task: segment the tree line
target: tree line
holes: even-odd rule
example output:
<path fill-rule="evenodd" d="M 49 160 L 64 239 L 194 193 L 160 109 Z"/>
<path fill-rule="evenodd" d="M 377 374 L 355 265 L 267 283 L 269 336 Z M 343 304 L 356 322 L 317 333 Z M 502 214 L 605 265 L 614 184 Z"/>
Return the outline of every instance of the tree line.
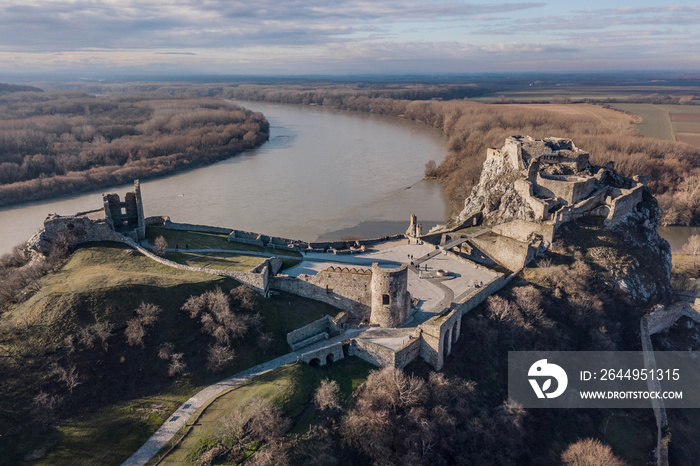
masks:
<path fill-rule="evenodd" d="M 17 92 L 0 96 L 0 205 L 40 199 L 56 194 L 69 193 L 161 175 L 215 161 L 261 144 L 269 137 L 269 124 L 261 113 L 255 113 L 220 100 L 210 99 L 176 99 L 168 96 L 138 95 L 99 97 L 72 91 L 49 91 L 45 92 Z"/>

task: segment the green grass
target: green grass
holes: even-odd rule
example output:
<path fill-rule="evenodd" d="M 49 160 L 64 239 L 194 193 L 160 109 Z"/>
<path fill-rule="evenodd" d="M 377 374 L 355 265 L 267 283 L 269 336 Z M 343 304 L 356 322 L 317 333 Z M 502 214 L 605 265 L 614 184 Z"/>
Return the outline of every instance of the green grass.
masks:
<path fill-rule="evenodd" d="M 375 367 L 357 358 L 347 358 L 327 366 L 314 368 L 301 364 L 290 364 L 271 371 L 242 384 L 223 394 L 190 418 L 187 423 L 191 426 L 173 449 L 167 445 L 163 452 L 170 451 L 159 464 L 172 465 L 191 464 L 191 454 L 203 445 L 209 443 L 214 437 L 220 418 L 234 411 L 245 409 L 245 405 L 254 397 L 265 398 L 281 407 L 286 416 L 292 418 L 297 417 L 296 422 L 292 427 L 292 432 L 302 432 L 309 428 L 310 417 L 302 414 L 307 412 L 315 390 L 326 377 L 338 381 L 341 391 L 341 398 L 348 399 L 350 395 L 366 378 L 368 374 Z"/>
<path fill-rule="evenodd" d="M 4 342 L 5 348 L 18 358 L 0 360 L 3 377 L 0 388 L 1 417 L 0 429 L 4 432 L 26 414 L 26 410 L 35 394 L 42 390 L 62 393 L 65 401 L 62 406 L 63 419 L 56 428 L 42 434 L 27 431 L 11 436 L 0 437 L 0 464 L 15 464 L 29 453 L 44 449 L 48 454 L 45 464 L 99 464 L 118 463 L 131 455 L 178 405 L 204 386 L 288 352 L 285 334 L 326 314 L 334 315 L 338 310 L 326 304 L 283 293 L 267 299 L 256 298 L 256 310 L 262 317 L 263 331 L 273 334 L 273 344 L 264 351 L 255 346 L 254 337 L 235 344 L 236 359 L 223 373 L 211 374 L 205 371 L 206 351 L 211 339 L 200 331 L 201 325 L 179 310 L 187 298 L 218 286 L 226 292 L 239 284 L 234 280 L 207 274 L 179 270 L 165 266 L 132 251 L 119 244 L 99 243 L 78 249 L 63 268 L 40 279 L 41 287 L 28 299 L 0 318 L 0 323 L 14 325 L 14 331 Z M 163 310 L 159 320 L 149 331 L 144 348 L 127 346 L 124 334 L 125 324 L 141 301 L 158 304 Z M 87 349 L 79 345 L 74 350 L 66 351 L 64 337 L 77 334 L 82 327 L 99 321 L 108 321 L 114 324 L 108 351 Z M 71 395 L 49 376 L 51 362 L 66 364 L 66 359 L 76 365 L 83 381 Z M 182 377 L 168 378 L 166 363 L 157 357 L 158 346 L 166 342 L 173 343 L 177 351 L 184 352 L 188 370 Z M 159 413 L 142 409 L 143 404 L 163 405 Z"/>
<path fill-rule="evenodd" d="M 182 249 L 189 247 L 189 249 L 222 249 L 248 251 L 260 252 L 264 252 L 263 248 L 259 246 L 236 242 L 228 242 L 226 234 L 219 234 L 188 231 L 175 230 L 159 227 L 148 227 L 146 231 L 146 237 L 151 244 L 154 244 L 156 237 L 163 236 L 167 242 L 169 248 L 175 248 L 176 246 Z"/>
<path fill-rule="evenodd" d="M 181 251 L 177 253 L 166 253 L 164 257 L 175 262 L 186 265 L 196 267 L 202 267 L 221 270 L 247 272 L 256 267 L 265 260 L 266 257 L 245 255 L 242 254 L 217 252 L 213 253 L 198 253 Z"/>

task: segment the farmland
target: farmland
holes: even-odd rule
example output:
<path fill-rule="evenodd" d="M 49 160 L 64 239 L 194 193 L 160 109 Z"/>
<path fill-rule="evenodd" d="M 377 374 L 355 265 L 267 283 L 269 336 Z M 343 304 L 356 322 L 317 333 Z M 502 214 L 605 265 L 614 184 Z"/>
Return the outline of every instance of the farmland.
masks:
<path fill-rule="evenodd" d="M 628 112 L 633 113 L 641 117 L 643 121 L 638 126 L 639 131 L 647 136 L 686 143 L 700 148 L 700 106 L 688 105 L 629 104 L 613 104 L 612 107 Z"/>

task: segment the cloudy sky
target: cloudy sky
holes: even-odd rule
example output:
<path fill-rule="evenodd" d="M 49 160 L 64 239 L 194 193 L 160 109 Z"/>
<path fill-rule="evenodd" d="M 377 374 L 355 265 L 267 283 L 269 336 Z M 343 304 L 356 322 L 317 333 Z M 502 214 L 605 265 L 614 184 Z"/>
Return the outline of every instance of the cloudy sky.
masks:
<path fill-rule="evenodd" d="M 464 73 L 498 71 L 667 70 L 700 70 L 700 7 L 695 0 L 523 1 L 397 0 L 0 0 L 0 74 L 63 71 L 108 72 L 112 71 L 187 72 L 206 74 L 303 74 L 394 73 Z"/>

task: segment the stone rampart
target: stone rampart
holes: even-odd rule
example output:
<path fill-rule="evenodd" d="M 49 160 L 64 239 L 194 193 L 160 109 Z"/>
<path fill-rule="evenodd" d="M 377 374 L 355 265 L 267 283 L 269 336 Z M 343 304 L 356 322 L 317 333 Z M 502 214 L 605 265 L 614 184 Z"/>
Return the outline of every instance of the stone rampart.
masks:
<path fill-rule="evenodd" d="M 287 333 L 287 341 L 294 351 L 295 350 L 306 345 L 301 345 L 301 343 L 311 339 L 320 334 L 325 334 L 326 338 L 335 336 L 341 333 L 343 331 L 330 316 L 327 315 L 311 323 Z"/>
<path fill-rule="evenodd" d="M 433 317 L 419 326 L 422 332 L 421 337 L 422 341 L 420 350 L 420 354 L 423 359 L 437 370 L 441 370 L 443 366 L 445 357 L 451 353 L 452 345 L 459 338 L 461 331 L 461 322 L 462 312 L 458 309 L 453 309 L 439 316 Z"/>
<path fill-rule="evenodd" d="M 395 367 L 395 351 L 391 349 L 367 340 L 359 339 L 352 339 L 348 351 L 348 355 L 352 356 L 356 356 L 378 367 Z"/>
<path fill-rule="evenodd" d="M 570 204 L 574 204 L 585 198 L 595 189 L 596 179 L 592 177 L 590 178 L 585 178 L 574 176 L 561 176 L 538 173 L 534 192 L 539 196 L 550 198 L 558 198 L 563 199 Z"/>
<path fill-rule="evenodd" d="M 463 314 L 467 313 L 486 300 L 490 296 L 500 290 L 517 275 L 521 271 L 517 271 L 508 276 L 501 274 L 483 286 L 475 290 L 466 297 L 463 303 L 457 306 L 457 309 Z"/>
<path fill-rule="evenodd" d="M 521 242 L 529 242 L 534 236 L 541 236 L 543 240 L 549 243 L 553 242 L 554 230 L 553 225 L 549 224 L 530 222 L 522 220 L 516 220 L 498 225 L 491 228 L 493 232 L 502 236 L 508 237 Z"/>
<path fill-rule="evenodd" d="M 419 330 L 415 335 L 411 335 L 410 340 L 401 348 L 397 350 L 394 355 L 394 367 L 403 369 L 407 365 L 418 357 L 420 353 L 422 342 L 420 337 L 421 333 Z"/>
<path fill-rule="evenodd" d="M 490 234 L 474 238 L 470 240 L 474 245 L 490 258 L 496 262 L 512 271 L 520 269 L 533 257 L 536 252 L 531 244 L 515 240 L 504 236 Z"/>
<path fill-rule="evenodd" d="M 300 362 L 312 365 L 316 362 L 318 365 L 323 366 L 328 363 L 340 360 L 344 358 L 342 343 L 338 341 L 338 343 L 333 344 L 319 348 L 301 355 Z"/>
<path fill-rule="evenodd" d="M 228 235 L 232 230 L 228 228 L 219 227 L 204 225 L 171 222 L 167 216 L 166 220 L 163 226 L 163 228 L 174 230 L 190 231 L 194 231 L 198 232 L 218 234 L 224 234 Z"/>
<path fill-rule="evenodd" d="M 606 220 L 605 221 L 605 226 L 609 228 L 615 225 L 623 219 L 628 214 L 634 210 L 636 205 L 642 201 L 643 190 L 644 186 L 640 183 L 630 190 L 622 189 L 620 195 L 612 200 L 610 207 L 610 211 Z"/>
<path fill-rule="evenodd" d="M 265 266 L 260 273 L 230 271 L 217 269 L 198 267 L 194 267 L 176 263 L 155 254 L 139 245 L 131 239 L 122 236 L 121 242 L 125 243 L 137 250 L 146 256 L 164 265 L 178 269 L 204 273 L 232 278 L 249 286 L 262 295 L 267 296 L 269 289 L 268 277 L 269 275 L 269 269 Z"/>
<path fill-rule="evenodd" d="M 105 241 L 124 242 L 125 238 L 123 235 L 116 232 L 103 220 L 91 220 L 87 215 L 79 216 L 62 216 L 54 214 L 48 216 L 44 223 L 44 228 L 32 237 L 27 243 L 27 247 L 32 250 L 45 254 L 49 252 L 52 242 L 62 235 L 70 235 L 74 244 L 80 244 L 88 242 L 98 242 Z"/>
<path fill-rule="evenodd" d="M 371 273 L 366 269 L 330 267 L 314 275 L 301 275 L 297 277 L 275 276 L 270 279 L 270 287 L 276 290 L 289 292 L 304 297 L 327 303 L 342 310 L 350 312 L 358 318 L 363 319 L 368 318 L 371 304 Z"/>

